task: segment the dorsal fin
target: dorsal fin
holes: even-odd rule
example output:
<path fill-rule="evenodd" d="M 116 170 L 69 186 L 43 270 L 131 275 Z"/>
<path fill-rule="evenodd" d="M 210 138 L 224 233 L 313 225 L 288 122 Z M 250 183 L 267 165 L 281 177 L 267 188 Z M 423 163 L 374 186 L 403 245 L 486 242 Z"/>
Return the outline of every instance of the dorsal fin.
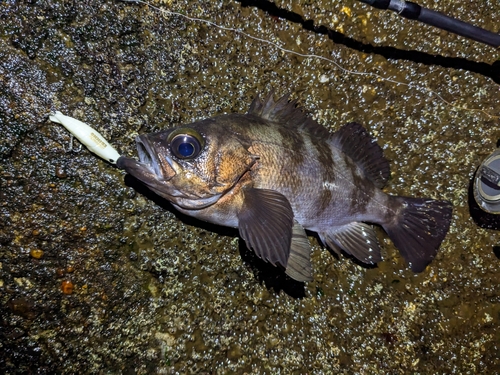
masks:
<path fill-rule="evenodd" d="M 357 123 L 352 122 L 345 125 L 332 135 L 331 139 L 333 145 L 340 149 L 352 159 L 363 171 L 366 177 L 372 181 L 377 187 L 382 188 L 387 181 L 390 175 L 390 167 L 388 162 L 383 155 L 383 151 L 380 147 L 367 132 L 363 126 Z"/>
<path fill-rule="evenodd" d="M 312 136 L 316 136 L 327 140 L 332 134 L 325 128 L 309 117 L 303 112 L 301 107 L 297 105 L 297 100 L 289 100 L 290 94 L 286 94 L 275 102 L 273 97 L 274 95 L 274 90 L 272 90 L 262 101 L 258 94 L 251 104 L 247 114 L 255 115 L 267 120 L 275 122 L 279 122 L 283 125 L 289 127 L 294 130 L 303 129 L 310 133 Z"/>

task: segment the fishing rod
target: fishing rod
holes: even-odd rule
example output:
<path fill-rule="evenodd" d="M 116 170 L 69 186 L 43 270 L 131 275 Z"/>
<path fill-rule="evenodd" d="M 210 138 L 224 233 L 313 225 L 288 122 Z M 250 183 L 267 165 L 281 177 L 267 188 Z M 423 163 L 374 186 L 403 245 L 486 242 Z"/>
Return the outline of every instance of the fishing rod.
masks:
<path fill-rule="evenodd" d="M 401 16 L 409 19 L 416 20 L 464 37 L 498 48 L 500 47 L 500 35 L 448 16 L 436 11 L 430 10 L 410 1 L 398 0 L 359 0 L 378 9 L 386 10 L 388 9 L 396 12 Z"/>

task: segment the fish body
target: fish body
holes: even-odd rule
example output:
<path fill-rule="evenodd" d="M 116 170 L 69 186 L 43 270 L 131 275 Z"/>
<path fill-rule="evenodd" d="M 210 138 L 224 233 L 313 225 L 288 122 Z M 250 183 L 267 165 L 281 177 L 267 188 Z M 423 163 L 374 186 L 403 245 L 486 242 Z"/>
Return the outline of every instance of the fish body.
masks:
<path fill-rule="evenodd" d="M 310 245 L 304 229 L 317 232 L 324 244 L 339 253 L 341 249 L 367 264 L 375 264 L 382 260 L 375 233 L 369 222 L 382 226 L 415 272 L 421 272 L 434 257 L 449 228 L 452 210 L 449 202 L 430 199 L 400 197 L 388 195 L 381 190 L 390 175 L 389 165 L 380 148 L 361 125 L 352 122 L 332 133 L 305 115 L 287 95 L 276 101 L 270 95 L 263 100 L 257 97 L 246 114 L 232 114 L 219 116 L 161 132 L 138 136 L 137 141 L 139 161 L 121 156 L 116 164 L 144 183 L 152 190 L 172 203 L 179 211 L 202 220 L 220 225 L 238 228 L 241 236 L 257 255 L 275 265 L 281 265 L 289 276 L 300 281 L 311 280 Z"/>

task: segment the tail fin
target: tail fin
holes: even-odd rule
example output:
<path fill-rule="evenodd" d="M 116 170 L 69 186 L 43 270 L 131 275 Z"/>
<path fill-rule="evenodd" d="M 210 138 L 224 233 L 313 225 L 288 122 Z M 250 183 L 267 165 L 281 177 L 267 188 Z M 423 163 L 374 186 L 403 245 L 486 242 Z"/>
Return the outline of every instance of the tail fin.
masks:
<path fill-rule="evenodd" d="M 406 261 L 408 262 L 412 271 L 417 273 L 422 272 L 435 256 L 441 243 L 448 231 L 451 222 L 452 204 L 447 201 L 440 201 L 429 199 L 398 197 L 393 198 L 401 201 L 402 207 L 397 218 L 395 218 L 389 224 L 383 225 L 385 230 Z"/>

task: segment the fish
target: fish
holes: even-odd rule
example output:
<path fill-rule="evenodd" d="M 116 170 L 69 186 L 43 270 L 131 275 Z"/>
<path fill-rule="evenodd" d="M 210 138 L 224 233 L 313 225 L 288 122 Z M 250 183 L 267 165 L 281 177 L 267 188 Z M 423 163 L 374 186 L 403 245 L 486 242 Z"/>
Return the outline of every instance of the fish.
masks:
<path fill-rule="evenodd" d="M 363 126 L 354 122 L 346 124 L 333 133 L 307 115 L 289 93 L 275 101 L 273 90 L 265 98 L 256 95 L 246 114 L 235 113 L 222 115 L 153 133 L 139 135 L 136 139 L 139 161 L 122 155 L 117 161 L 117 166 L 139 180 L 155 193 L 169 201 L 178 211 L 201 220 L 223 226 L 238 228 L 239 234 L 249 248 L 260 258 L 284 270 L 289 277 L 301 282 L 312 281 L 311 246 L 305 230 L 316 232 L 324 245 L 338 254 L 345 253 L 368 265 L 375 265 L 383 259 L 373 224 L 383 228 L 413 272 L 421 273 L 434 258 L 449 229 L 452 216 L 452 204 L 445 200 L 405 197 L 386 194 L 382 189 L 390 178 L 390 166 L 381 149 Z"/>

